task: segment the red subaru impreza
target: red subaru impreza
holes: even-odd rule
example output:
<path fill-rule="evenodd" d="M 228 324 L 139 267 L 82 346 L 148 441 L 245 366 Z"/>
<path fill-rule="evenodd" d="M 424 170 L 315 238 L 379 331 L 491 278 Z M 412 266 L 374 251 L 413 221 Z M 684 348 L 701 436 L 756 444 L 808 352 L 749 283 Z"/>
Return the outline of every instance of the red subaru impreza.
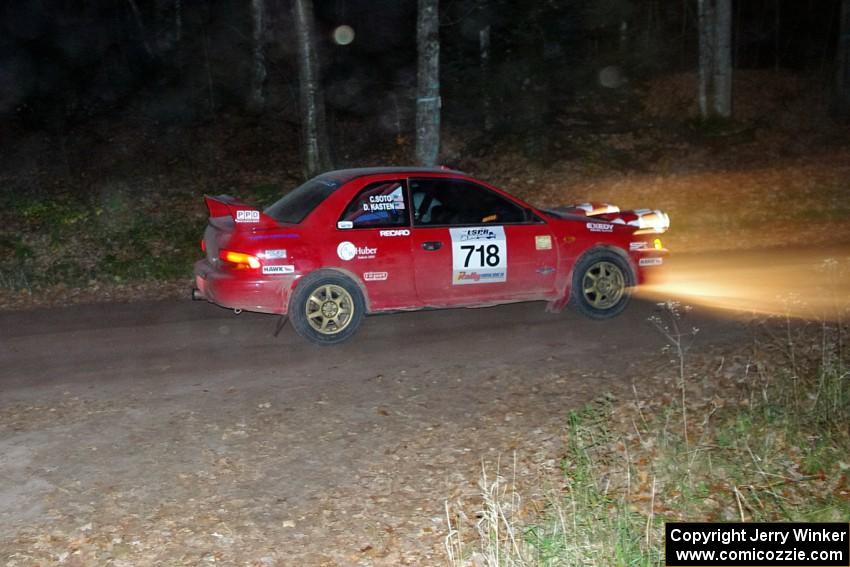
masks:
<path fill-rule="evenodd" d="M 667 253 L 657 236 L 669 227 L 669 218 L 661 211 L 644 209 L 621 211 L 613 205 L 588 203 L 551 209 L 537 209 L 498 189 L 455 170 L 415 168 L 366 168 L 327 172 L 307 182 L 262 211 L 227 196 L 206 197 L 210 218 L 201 245 L 207 256 L 195 264 L 195 297 L 232 309 L 287 315 L 300 335 L 319 344 L 337 344 L 353 336 L 365 314 L 427 308 L 474 307 L 522 301 L 546 300 L 548 310 L 559 311 L 569 304 L 588 317 L 602 319 L 616 316 L 627 306 L 631 288 L 645 281 L 646 271 L 662 264 Z"/>

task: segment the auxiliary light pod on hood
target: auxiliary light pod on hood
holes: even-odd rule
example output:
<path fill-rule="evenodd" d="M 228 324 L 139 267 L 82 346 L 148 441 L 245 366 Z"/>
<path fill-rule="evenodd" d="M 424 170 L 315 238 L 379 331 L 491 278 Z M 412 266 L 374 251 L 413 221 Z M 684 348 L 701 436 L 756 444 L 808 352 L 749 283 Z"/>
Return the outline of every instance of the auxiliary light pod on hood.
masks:
<path fill-rule="evenodd" d="M 617 206 L 606 203 L 583 203 L 576 205 L 572 205 L 560 210 L 573 214 L 597 218 L 616 224 L 621 224 L 638 228 L 634 234 L 662 234 L 671 226 L 669 216 L 661 210 L 637 209 L 622 211 Z"/>

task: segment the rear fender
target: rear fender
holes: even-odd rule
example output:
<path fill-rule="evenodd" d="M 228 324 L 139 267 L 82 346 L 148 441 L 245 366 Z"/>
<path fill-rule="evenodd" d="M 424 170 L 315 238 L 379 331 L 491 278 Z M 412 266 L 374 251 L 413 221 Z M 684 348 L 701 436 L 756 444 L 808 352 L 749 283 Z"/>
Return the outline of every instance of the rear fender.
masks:
<path fill-rule="evenodd" d="M 304 276 L 313 274 L 317 272 L 326 272 L 344 276 L 349 279 L 358 286 L 363 297 L 367 313 L 371 313 L 371 306 L 369 296 L 365 286 L 361 279 L 352 272 L 343 268 L 333 267 L 327 267 L 313 271 L 303 275 L 293 281 L 290 291 L 290 297 L 291 297 L 300 281 Z"/>

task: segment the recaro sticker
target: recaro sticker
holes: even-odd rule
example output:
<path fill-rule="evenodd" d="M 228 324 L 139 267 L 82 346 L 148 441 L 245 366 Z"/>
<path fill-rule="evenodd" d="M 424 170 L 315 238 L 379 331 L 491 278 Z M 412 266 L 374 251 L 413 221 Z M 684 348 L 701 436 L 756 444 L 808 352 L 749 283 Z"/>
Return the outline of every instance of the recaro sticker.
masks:
<path fill-rule="evenodd" d="M 507 243 L 503 226 L 493 226 L 478 228 L 449 228 L 452 242 L 452 285 L 505 282 L 507 271 Z"/>
<path fill-rule="evenodd" d="M 294 273 L 295 270 L 294 265 L 274 265 L 266 266 L 264 265 L 262 270 L 263 274 L 289 274 Z"/>
<path fill-rule="evenodd" d="M 382 237 L 408 236 L 411 234 L 409 229 L 388 229 L 386 230 L 380 230 L 378 234 Z"/>

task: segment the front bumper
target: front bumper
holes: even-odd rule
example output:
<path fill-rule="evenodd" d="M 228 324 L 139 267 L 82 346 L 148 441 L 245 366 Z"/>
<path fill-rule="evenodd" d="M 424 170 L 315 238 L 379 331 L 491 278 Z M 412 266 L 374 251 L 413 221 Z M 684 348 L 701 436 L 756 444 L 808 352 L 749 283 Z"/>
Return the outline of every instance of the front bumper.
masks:
<path fill-rule="evenodd" d="M 648 248 L 632 251 L 630 254 L 633 264 L 637 267 L 636 273 L 638 285 L 655 282 L 662 274 L 664 267 L 669 256 L 669 251 L 666 249 L 660 249 Z"/>
<path fill-rule="evenodd" d="M 193 291 L 193 298 L 203 299 L 225 308 L 266 313 L 283 314 L 287 312 L 290 292 L 294 284 L 295 276 L 275 276 L 271 278 L 257 275 L 249 275 L 235 274 L 218 269 L 205 259 L 195 263 L 194 267 L 195 285 L 196 291 Z"/>

